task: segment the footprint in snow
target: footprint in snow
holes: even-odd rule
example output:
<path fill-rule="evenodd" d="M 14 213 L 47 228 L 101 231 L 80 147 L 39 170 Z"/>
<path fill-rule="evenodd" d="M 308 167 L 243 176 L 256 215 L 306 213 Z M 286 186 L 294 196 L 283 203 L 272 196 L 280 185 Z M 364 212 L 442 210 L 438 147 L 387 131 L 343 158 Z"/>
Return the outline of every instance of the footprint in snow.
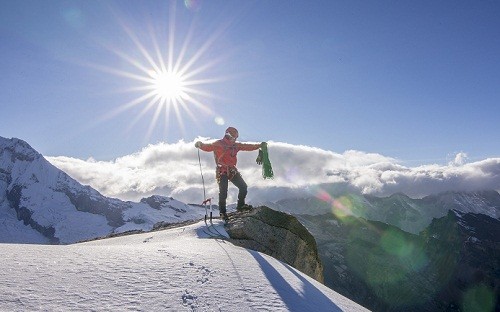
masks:
<path fill-rule="evenodd" d="M 153 236 L 152 236 L 150 237 L 149 237 L 143 240 L 143 243 L 147 243 L 153 239 Z"/>
<path fill-rule="evenodd" d="M 190 294 L 188 290 L 185 290 L 184 294 L 182 296 L 183 305 L 185 306 L 189 306 L 193 312 L 194 311 L 197 309 L 197 296 L 193 294 Z"/>

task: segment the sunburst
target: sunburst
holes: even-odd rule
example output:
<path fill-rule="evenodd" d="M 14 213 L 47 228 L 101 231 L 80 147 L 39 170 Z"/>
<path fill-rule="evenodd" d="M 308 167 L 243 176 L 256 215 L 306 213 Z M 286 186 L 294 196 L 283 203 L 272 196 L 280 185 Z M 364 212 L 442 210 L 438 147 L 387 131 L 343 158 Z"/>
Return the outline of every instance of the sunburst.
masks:
<path fill-rule="evenodd" d="M 155 94 L 155 95 L 160 97 L 161 101 L 171 101 L 169 102 L 178 101 L 187 96 L 184 79 L 181 75 L 176 72 L 166 71 L 160 71 L 158 72 L 153 70 L 150 72 L 151 80 L 151 85 L 150 87 Z"/>
<path fill-rule="evenodd" d="M 110 119 L 134 107 L 142 107 L 142 109 L 129 123 L 129 130 L 148 113 L 153 112 L 153 116 L 146 135 L 147 140 L 156 128 L 162 114 L 164 115 L 165 132 L 168 132 L 168 128 L 171 121 L 171 113 L 174 112 L 177 121 L 183 132 L 185 127 L 183 115 L 188 115 L 194 122 L 198 122 L 194 110 L 216 117 L 215 112 L 205 103 L 207 99 L 221 98 L 201 88 L 205 85 L 223 81 L 228 77 L 207 77 L 210 69 L 221 62 L 221 58 L 213 59 L 202 64 L 201 59 L 228 25 L 215 32 L 198 48 L 189 45 L 193 34 L 193 26 L 185 38 L 179 53 L 175 55 L 175 21 L 176 1 L 171 1 L 168 31 L 168 39 L 162 50 L 159 43 L 158 36 L 150 25 L 149 30 L 152 49 L 147 49 L 145 44 L 127 24 L 120 19 L 120 23 L 123 29 L 134 44 L 140 57 L 133 57 L 126 53 L 111 47 L 106 48 L 130 65 L 130 70 L 120 70 L 106 66 L 98 65 L 92 65 L 100 70 L 136 81 L 136 87 L 127 88 L 126 92 L 133 92 L 139 95 L 102 117 L 101 121 Z M 188 50 L 194 52 L 188 59 L 186 55 Z"/>

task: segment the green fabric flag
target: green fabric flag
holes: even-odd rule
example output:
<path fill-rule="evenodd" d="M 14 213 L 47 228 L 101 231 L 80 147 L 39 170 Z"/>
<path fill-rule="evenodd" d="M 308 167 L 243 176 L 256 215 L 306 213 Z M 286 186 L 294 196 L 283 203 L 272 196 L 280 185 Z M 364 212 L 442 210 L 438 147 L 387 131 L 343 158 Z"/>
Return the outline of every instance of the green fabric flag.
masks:
<path fill-rule="evenodd" d="M 269 159 L 269 156 L 267 147 L 267 143 L 264 143 L 261 149 L 262 149 L 262 174 L 264 179 L 273 179 L 274 175 L 271 163 Z"/>

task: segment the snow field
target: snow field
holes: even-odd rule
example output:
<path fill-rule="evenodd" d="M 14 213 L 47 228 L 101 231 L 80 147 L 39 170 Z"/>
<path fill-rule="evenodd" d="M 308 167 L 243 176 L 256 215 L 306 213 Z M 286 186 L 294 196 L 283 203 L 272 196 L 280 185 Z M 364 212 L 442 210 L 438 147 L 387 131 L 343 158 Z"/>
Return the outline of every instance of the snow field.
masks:
<path fill-rule="evenodd" d="M 3 244 L 0 268 L 0 311 L 306 311 L 365 311 L 365 309 L 291 267 L 267 255 L 235 246 L 226 240 L 209 238 L 203 231 L 205 226 L 203 221 L 189 226 L 154 232 L 63 246 Z M 217 224 L 218 231 L 226 234 L 222 226 Z"/>

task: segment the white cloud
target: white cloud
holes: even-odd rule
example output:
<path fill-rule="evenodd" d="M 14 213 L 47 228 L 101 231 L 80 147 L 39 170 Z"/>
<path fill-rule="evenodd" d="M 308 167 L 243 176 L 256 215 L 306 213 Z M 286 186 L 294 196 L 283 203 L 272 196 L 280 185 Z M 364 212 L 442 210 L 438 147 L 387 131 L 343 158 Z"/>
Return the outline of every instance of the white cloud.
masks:
<path fill-rule="evenodd" d="M 254 162 L 258 152 L 239 152 L 238 157 L 238 167 L 250 188 L 248 198 L 250 202 L 276 201 L 283 198 L 306 195 L 310 186 L 321 186 L 340 191 L 357 191 L 362 193 L 383 196 L 401 192 L 413 197 L 420 197 L 430 194 L 449 190 L 466 191 L 489 189 L 500 191 L 500 158 L 492 158 L 467 164 L 467 156 L 464 152 L 457 154 L 454 160 L 447 165 L 427 165 L 415 167 L 406 167 L 398 163 L 396 159 L 378 154 L 350 150 L 341 154 L 313 147 L 292 145 L 287 143 L 269 142 L 269 153 L 275 177 L 272 181 L 262 179 L 261 167 Z M 209 140 L 205 138 L 198 138 L 192 142 L 181 141 L 173 144 L 161 143 L 147 146 L 139 152 L 109 161 L 98 161 L 92 158 L 85 160 L 66 157 L 48 157 L 49 161 L 83 184 L 88 184 L 107 196 L 136 201 L 143 197 L 155 194 L 170 196 L 188 203 L 201 203 L 204 197 L 197 150 L 193 143 L 198 140 Z M 203 172 L 207 197 L 217 198 L 218 190 L 215 180 L 214 162 L 212 153 L 200 152 L 201 165 Z M 229 202 L 234 202 L 237 194 L 236 188 L 230 188 Z"/>
<path fill-rule="evenodd" d="M 466 163 L 468 158 L 467 154 L 463 152 L 460 152 L 456 154 L 453 161 L 450 162 L 449 165 L 461 166 L 465 164 Z"/>

